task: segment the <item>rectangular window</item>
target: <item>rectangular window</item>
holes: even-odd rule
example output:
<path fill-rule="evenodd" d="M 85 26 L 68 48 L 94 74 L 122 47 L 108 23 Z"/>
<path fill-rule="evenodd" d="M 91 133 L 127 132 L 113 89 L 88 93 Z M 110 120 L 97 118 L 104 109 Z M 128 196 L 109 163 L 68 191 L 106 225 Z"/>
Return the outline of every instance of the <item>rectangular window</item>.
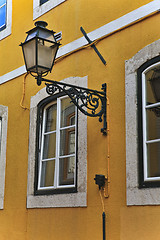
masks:
<path fill-rule="evenodd" d="M 6 19 L 7 5 L 7 0 L 1 0 L 0 3 L 0 31 L 6 28 Z"/>
<path fill-rule="evenodd" d="M 39 134 L 39 146 L 38 163 L 37 167 L 38 173 L 36 192 L 36 194 L 44 194 L 43 190 L 48 191 L 48 193 L 60 192 L 64 192 L 64 189 L 69 192 L 75 190 L 76 184 L 76 120 L 76 113 L 74 104 L 69 101 L 71 100 L 67 97 L 60 97 L 56 101 L 48 103 L 47 105 L 43 106 L 40 116 L 41 120 Z"/>

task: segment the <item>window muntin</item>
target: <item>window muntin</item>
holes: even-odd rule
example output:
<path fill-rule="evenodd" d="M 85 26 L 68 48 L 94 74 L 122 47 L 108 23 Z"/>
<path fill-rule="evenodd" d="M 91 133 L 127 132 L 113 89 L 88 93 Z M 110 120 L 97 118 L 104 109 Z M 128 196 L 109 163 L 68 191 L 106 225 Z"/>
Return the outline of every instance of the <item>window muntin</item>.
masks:
<path fill-rule="evenodd" d="M 40 146 L 38 174 L 38 190 L 51 190 L 65 188 L 72 188 L 76 186 L 76 127 L 75 123 L 76 113 L 74 104 L 69 101 L 71 100 L 67 97 L 59 97 L 56 102 L 52 102 L 46 105 L 43 110 L 43 120 L 41 136 Z"/>
<path fill-rule="evenodd" d="M 0 3 L 0 31 L 4 29 L 6 26 L 6 19 L 7 5 L 7 1 L 5 0 L 1 0 Z"/>

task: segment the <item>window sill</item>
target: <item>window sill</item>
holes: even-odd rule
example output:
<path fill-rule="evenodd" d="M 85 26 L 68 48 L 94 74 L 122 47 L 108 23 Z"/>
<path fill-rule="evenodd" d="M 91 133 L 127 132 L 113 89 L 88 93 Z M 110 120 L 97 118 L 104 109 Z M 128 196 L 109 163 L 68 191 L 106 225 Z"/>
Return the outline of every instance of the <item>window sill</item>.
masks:
<path fill-rule="evenodd" d="M 33 3 L 33 20 L 34 20 L 41 16 L 52 9 L 56 7 L 62 3 L 66 1 L 67 0 L 50 0 L 47 2 L 41 5 L 39 5 L 39 0 L 34 0 Z"/>

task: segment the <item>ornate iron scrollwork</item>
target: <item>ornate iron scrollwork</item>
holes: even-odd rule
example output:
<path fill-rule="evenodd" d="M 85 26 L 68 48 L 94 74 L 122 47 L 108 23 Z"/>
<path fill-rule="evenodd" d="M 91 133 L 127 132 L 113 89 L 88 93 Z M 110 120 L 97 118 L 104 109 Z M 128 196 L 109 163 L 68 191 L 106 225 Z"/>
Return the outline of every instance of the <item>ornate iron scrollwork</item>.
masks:
<path fill-rule="evenodd" d="M 64 83 L 41 78 L 41 81 L 44 81 L 46 85 L 46 91 L 49 95 L 53 95 L 56 92 L 63 92 L 69 96 L 71 100 L 83 114 L 84 114 L 91 117 L 99 117 L 99 121 L 102 122 L 103 120 L 103 128 L 101 128 L 101 132 L 105 135 L 107 134 L 106 129 L 107 129 L 106 114 L 106 84 L 102 84 L 102 91 L 99 91 L 85 88 L 69 84 Z"/>

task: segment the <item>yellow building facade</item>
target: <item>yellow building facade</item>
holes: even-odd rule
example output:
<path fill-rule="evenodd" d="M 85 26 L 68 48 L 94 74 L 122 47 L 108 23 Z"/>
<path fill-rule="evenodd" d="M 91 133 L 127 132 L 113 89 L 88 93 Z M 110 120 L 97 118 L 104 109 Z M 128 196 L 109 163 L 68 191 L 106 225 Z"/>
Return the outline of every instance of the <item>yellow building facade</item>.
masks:
<path fill-rule="evenodd" d="M 160 16 L 159 12 L 160 0 L 123 1 L 67 0 L 50 0 L 46 1 L 34 0 L 0 0 L 0 146 L 0 240 L 39 239 L 73 240 L 100 239 L 106 240 L 159 239 L 160 230 L 158 226 L 160 206 L 160 178 L 158 121 L 159 115 L 159 102 L 156 91 L 158 84 L 154 88 L 152 84 L 159 78 L 158 72 L 159 68 L 160 38 L 159 28 Z M 48 24 L 47 28 L 60 34 L 58 41 L 62 44 L 59 49 L 53 70 L 46 78 L 100 91 L 103 83 L 107 83 L 107 135 L 102 134 L 103 123 L 99 122 L 98 117 L 87 117 L 79 112 L 76 118 L 78 124 L 76 146 L 71 155 L 65 152 L 59 157 L 78 159 L 63 162 L 70 168 L 62 184 L 57 183 L 50 193 L 50 182 L 52 178 L 60 180 L 60 162 L 57 169 L 55 157 L 50 157 L 50 152 L 58 140 L 45 140 L 45 136 L 51 133 L 51 129 L 44 133 L 44 137 L 40 136 L 41 130 L 47 123 L 39 124 L 40 118 L 49 119 L 49 107 L 44 103 L 49 96 L 46 92 L 44 83 L 37 87 L 35 78 L 26 72 L 20 44 L 26 37 L 26 32 L 33 28 L 36 21 L 46 21 Z M 73 135 L 75 123 L 73 117 L 75 109 L 69 115 L 70 124 L 64 127 L 69 137 L 64 139 L 64 146 L 60 143 L 60 148 L 68 148 L 68 143 L 72 152 Z M 82 34 L 80 27 L 84 28 L 88 36 L 106 61 L 106 66 L 101 60 L 95 51 Z M 69 102 L 62 103 L 62 96 L 56 95 L 46 104 L 61 104 L 61 108 L 67 109 Z M 41 170 L 39 170 L 39 156 L 37 151 L 45 151 L 50 141 L 48 155 L 42 161 Z M 94 179 L 97 173 L 105 176 L 105 184 L 100 190 Z M 38 177 L 39 171 L 43 170 L 44 162 L 48 165 L 44 167 L 48 175 L 45 180 Z M 102 224 L 102 214 L 103 210 L 106 215 L 105 229 L 106 233 L 104 239 Z M 65 184 L 70 187 L 68 192 L 63 189 Z M 41 145 L 41 141 L 45 144 L 37 150 L 37 146 Z M 56 114 L 61 118 L 61 114 L 57 110 Z M 53 128 L 52 134 L 58 131 Z M 61 140 L 61 131 L 59 136 Z M 69 180 L 65 181 L 68 176 Z"/>

